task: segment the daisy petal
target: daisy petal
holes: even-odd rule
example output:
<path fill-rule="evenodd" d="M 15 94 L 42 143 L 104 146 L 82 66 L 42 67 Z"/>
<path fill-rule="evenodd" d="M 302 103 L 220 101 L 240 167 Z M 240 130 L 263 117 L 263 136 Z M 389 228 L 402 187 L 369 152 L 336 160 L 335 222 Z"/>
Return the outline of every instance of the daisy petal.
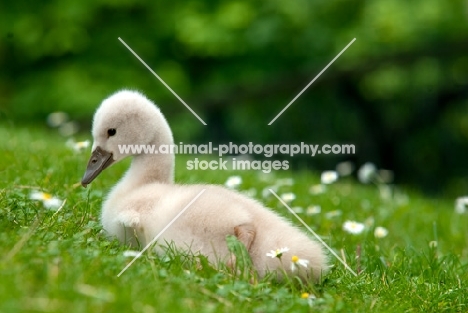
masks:
<path fill-rule="evenodd" d="M 456 198 L 455 208 L 455 212 L 458 214 L 463 214 L 466 212 L 468 204 L 468 197 L 461 197 L 457 199 Z"/>
<path fill-rule="evenodd" d="M 237 188 L 242 182 L 242 178 L 239 176 L 230 176 L 225 183 L 225 186 L 231 189 Z"/>
<path fill-rule="evenodd" d="M 294 200 L 295 198 L 296 200 L 296 196 L 295 194 L 290 192 L 291 193 L 285 193 L 280 195 L 281 199 L 287 203 L 288 203 Z"/>
<path fill-rule="evenodd" d="M 52 198 L 43 201 L 44 206 L 48 209 L 57 209 L 62 205 L 63 201 L 57 198 Z"/>
<path fill-rule="evenodd" d="M 344 230 L 349 233 L 353 234 L 357 234 L 355 235 L 362 233 L 365 227 L 366 226 L 362 223 L 361 223 L 354 221 L 346 221 L 343 225 L 343 230 Z"/>
<path fill-rule="evenodd" d="M 386 228 L 379 226 L 375 228 L 374 232 L 374 236 L 377 238 L 382 238 L 387 236 L 388 234 L 388 230 Z"/>
<path fill-rule="evenodd" d="M 123 252 L 123 256 L 126 257 L 135 257 L 139 255 L 141 253 L 138 251 L 131 250 L 127 250 Z"/>
<path fill-rule="evenodd" d="M 372 163 L 368 162 L 359 168 L 358 173 L 358 178 L 361 183 L 366 184 L 370 183 L 375 177 L 377 173 L 377 169 L 375 165 Z"/>
<path fill-rule="evenodd" d="M 321 174 L 321 183 L 324 184 L 331 184 L 337 181 L 338 179 L 338 173 L 334 171 L 326 171 Z"/>

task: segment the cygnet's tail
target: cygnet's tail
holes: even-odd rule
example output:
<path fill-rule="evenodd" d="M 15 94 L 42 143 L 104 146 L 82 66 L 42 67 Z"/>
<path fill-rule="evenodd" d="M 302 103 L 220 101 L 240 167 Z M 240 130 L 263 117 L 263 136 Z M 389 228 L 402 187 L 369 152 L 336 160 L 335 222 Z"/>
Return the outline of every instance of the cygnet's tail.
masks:
<path fill-rule="evenodd" d="M 305 233 L 289 223 L 289 222 L 271 212 L 270 218 L 259 222 L 257 225 L 256 236 L 250 251 L 251 258 L 260 276 L 264 276 L 267 272 L 274 271 L 278 272 L 280 277 L 285 273 L 289 276 L 297 276 L 306 281 L 310 281 L 319 282 L 321 278 L 329 269 L 328 262 L 328 258 L 321 243 L 312 239 Z"/>

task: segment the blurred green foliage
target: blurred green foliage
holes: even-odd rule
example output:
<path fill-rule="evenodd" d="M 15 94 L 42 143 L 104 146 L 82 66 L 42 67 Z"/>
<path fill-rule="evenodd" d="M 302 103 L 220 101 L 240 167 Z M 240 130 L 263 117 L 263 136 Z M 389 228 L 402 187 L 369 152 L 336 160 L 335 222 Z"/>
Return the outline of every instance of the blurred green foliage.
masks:
<path fill-rule="evenodd" d="M 399 182 L 416 183 L 430 190 L 449 190 L 452 194 L 466 192 L 468 168 L 465 155 L 468 148 L 468 10 L 466 1 L 414 0 L 333 1 L 315 0 L 157 1 L 127 0 L 109 1 L 71 0 L 42 2 L 18 1 L 0 3 L 0 116 L 16 123 L 44 121 L 49 112 L 65 111 L 81 123 L 83 131 L 88 129 L 93 111 L 102 99 L 116 90 L 125 87 L 141 90 L 157 103 L 170 121 L 177 141 L 192 142 L 218 141 L 263 142 L 355 143 L 358 154 L 352 158 L 357 164 L 373 160 L 378 166 L 395 170 Z M 129 45 L 209 124 L 205 127 L 183 107 L 119 41 L 119 36 Z M 266 125 L 353 38 L 358 40 L 271 126 Z M 348 157 L 326 157 L 296 161 L 298 165 L 325 169 Z"/>

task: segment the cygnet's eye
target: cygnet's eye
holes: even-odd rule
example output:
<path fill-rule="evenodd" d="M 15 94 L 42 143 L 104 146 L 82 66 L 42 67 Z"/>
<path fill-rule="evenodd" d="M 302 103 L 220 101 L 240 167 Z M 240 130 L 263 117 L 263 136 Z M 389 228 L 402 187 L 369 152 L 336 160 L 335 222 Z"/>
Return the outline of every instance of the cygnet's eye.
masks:
<path fill-rule="evenodd" d="M 116 130 L 115 128 L 112 128 L 108 129 L 107 133 L 109 137 L 114 136 L 116 134 Z"/>

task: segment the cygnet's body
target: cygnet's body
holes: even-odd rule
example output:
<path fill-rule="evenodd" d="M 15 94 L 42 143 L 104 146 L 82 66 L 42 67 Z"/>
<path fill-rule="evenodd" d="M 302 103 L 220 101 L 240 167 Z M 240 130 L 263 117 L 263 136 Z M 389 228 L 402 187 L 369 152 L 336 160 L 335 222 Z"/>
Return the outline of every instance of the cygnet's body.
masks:
<path fill-rule="evenodd" d="M 174 154 L 133 154 L 133 160 L 129 170 L 109 194 L 103 205 L 102 212 L 102 222 L 104 230 L 124 243 L 145 246 L 155 238 L 204 188 L 205 190 L 170 227 L 162 233 L 158 240 L 158 244 L 172 243 L 178 248 L 205 255 L 214 263 L 232 260 L 226 244 L 226 235 L 234 235 L 246 246 L 255 268 L 261 277 L 268 271 L 278 270 L 280 275 L 285 272 L 291 275 L 298 275 L 305 280 L 318 281 L 322 274 L 327 271 L 327 259 L 320 245 L 288 222 L 259 203 L 236 192 L 215 185 L 177 185 L 173 183 Z M 104 169 L 113 163 L 120 161 L 128 155 L 120 153 L 119 145 L 152 145 L 156 147 L 173 144 L 172 133 L 164 117 L 155 105 L 139 92 L 124 90 L 116 93 L 104 100 L 96 112 L 93 121 L 93 153 L 82 181 L 85 187 Z M 293 255 L 310 262 L 306 268 L 298 266 L 293 273 L 290 266 Z M 270 250 L 287 247 L 290 251 L 283 253 L 281 260 L 266 255 Z"/>

